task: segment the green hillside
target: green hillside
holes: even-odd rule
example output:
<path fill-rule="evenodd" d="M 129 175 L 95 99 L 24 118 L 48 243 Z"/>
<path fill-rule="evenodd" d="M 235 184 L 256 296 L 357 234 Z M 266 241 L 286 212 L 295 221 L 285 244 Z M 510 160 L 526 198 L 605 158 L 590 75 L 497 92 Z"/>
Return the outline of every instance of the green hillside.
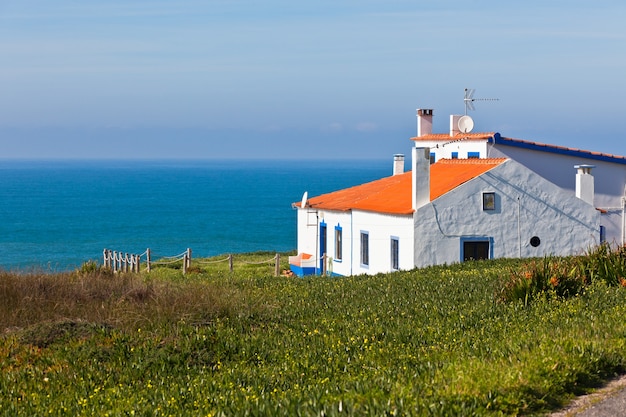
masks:
<path fill-rule="evenodd" d="M 140 415 L 252 415 L 326 416 L 361 415 L 493 415 L 540 414 L 561 407 L 567 400 L 626 370 L 626 290 L 617 276 L 610 280 L 584 276 L 575 292 L 557 291 L 565 286 L 566 278 L 545 270 L 545 284 L 520 293 L 519 279 L 531 279 L 528 270 L 566 266 L 570 260 L 499 261 L 460 264 L 387 274 L 341 278 L 313 277 L 308 278 L 274 277 L 272 265 L 250 265 L 231 272 L 222 267 L 192 267 L 185 276 L 176 267 L 155 269 L 149 274 L 112 274 L 94 267 L 67 274 L 16 274 L 0 271 L 0 365 L 0 416 L 58 415 L 111 416 Z"/>

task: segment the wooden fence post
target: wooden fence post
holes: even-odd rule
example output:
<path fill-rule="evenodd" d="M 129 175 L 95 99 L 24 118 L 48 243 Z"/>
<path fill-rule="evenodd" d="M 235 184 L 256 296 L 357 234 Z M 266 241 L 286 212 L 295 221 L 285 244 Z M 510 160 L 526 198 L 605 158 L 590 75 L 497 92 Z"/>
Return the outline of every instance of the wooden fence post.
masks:
<path fill-rule="evenodd" d="M 229 263 L 229 268 L 230 272 L 233 272 L 234 269 L 233 264 L 233 255 L 231 254 L 230 253 L 228 257 Z"/>
<path fill-rule="evenodd" d="M 146 253 L 147 271 L 148 272 L 152 271 L 151 270 L 151 253 L 150 248 L 147 248 Z"/>
<path fill-rule="evenodd" d="M 187 271 L 188 259 L 188 253 L 184 253 L 183 258 L 183 275 L 185 275 Z"/>
<path fill-rule="evenodd" d="M 191 267 L 191 263 L 192 251 L 190 248 L 187 248 L 187 251 L 186 256 L 187 254 L 186 263 L 186 268 L 190 268 Z"/>
<path fill-rule="evenodd" d="M 280 276 L 280 255 L 278 252 L 275 257 L 275 276 Z"/>

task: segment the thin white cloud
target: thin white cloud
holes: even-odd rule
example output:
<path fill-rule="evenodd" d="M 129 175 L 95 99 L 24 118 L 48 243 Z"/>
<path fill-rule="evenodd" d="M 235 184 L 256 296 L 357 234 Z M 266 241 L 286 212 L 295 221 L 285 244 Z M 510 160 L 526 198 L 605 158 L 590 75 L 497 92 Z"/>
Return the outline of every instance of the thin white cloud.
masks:
<path fill-rule="evenodd" d="M 355 127 L 356 130 L 360 132 L 372 132 L 378 129 L 378 125 L 372 122 L 359 122 Z"/>
<path fill-rule="evenodd" d="M 344 128 L 342 124 L 338 122 L 333 122 L 321 128 L 321 131 L 327 133 L 335 133 L 343 131 Z"/>

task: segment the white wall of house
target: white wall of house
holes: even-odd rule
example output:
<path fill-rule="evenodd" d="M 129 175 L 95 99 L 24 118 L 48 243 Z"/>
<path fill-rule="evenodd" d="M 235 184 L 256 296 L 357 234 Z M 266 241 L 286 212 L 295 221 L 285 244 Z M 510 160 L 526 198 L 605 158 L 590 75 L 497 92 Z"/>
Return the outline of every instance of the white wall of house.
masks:
<path fill-rule="evenodd" d="M 391 238 L 398 240 L 398 270 L 406 270 L 414 268 L 413 261 L 413 215 L 397 215 L 374 213 L 356 210 L 345 212 L 326 210 L 315 210 L 298 208 L 297 228 L 298 232 L 298 252 L 310 253 L 319 258 L 320 254 L 320 225 L 326 225 L 327 256 L 329 257 L 327 264 L 327 271 L 332 274 L 345 275 L 373 274 L 392 271 L 391 255 Z M 367 234 L 369 249 L 369 265 L 364 265 L 361 261 L 361 233 Z M 342 237 L 341 259 L 337 258 L 336 232 L 340 228 Z"/>
<path fill-rule="evenodd" d="M 350 238 L 353 255 L 352 260 L 352 275 L 365 274 L 373 274 L 392 271 L 391 256 L 391 238 L 398 239 L 399 259 L 399 270 L 414 269 L 413 260 L 414 245 L 413 232 L 413 215 L 398 215 L 374 213 L 354 210 L 352 221 L 352 234 Z M 369 246 L 369 265 L 362 265 L 361 260 L 361 233 L 367 233 Z"/>
<path fill-rule="evenodd" d="M 351 265 L 353 258 L 351 247 L 352 243 L 350 237 L 352 233 L 352 211 L 343 212 L 324 210 L 319 212 L 323 224 L 326 224 L 327 242 L 327 248 L 326 253 L 328 258 L 326 266 L 328 274 L 337 275 L 351 275 Z M 341 247 L 338 251 L 337 244 L 337 232 L 341 231 Z"/>
<path fill-rule="evenodd" d="M 622 232 L 626 227 L 624 223 L 624 208 L 618 208 L 605 211 L 604 210 L 601 216 L 601 223 L 605 228 L 605 239 L 607 243 L 613 246 L 618 246 L 623 242 L 625 233 Z"/>
<path fill-rule="evenodd" d="M 449 141 L 428 141 L 420 140 L 416 143 L 416 147 L 423 148 L 430 147 L 430 152 L 435 154 L 435 162 L 441 159 L 452 159 L 455 152 L 458 159 L 467 159 L 470 152 L 478 153 L 480 158 L 485 158 L 487 154 L 487 148 L 485 140 L 478 140 L 474 141 L 470 140 L 458 141 L 452 141 L 452 137 Z"/>
<path fill-rule="evenodd" d="M 577 198 L 570 192 L 564 190 L 513 160 L 510 160 L 418 209 L 415 214 L 415 266 L 421 266 L 458 262 L 462 260 L 463 241 L 484 240 L 490 242 L 491 258 L 541 257 L 548 255 L 567 255 L 581 253 L 599 242 L 600 228 L 600 212 L 590 205 Z M 483 192 L 495 192 L 495 210 L 483 210 Z M 532 237 L 538 237 L 541 243 L 535 247 L 530 244 Z"/>
<path fill-rule="evenodd" d="M 306 208 L 297 208 L 297 247 L 298 253 L 306 253 L 316 255 L 317 251 L 318 233 L 318 225 L 319 223 L 317 211 Z"/>

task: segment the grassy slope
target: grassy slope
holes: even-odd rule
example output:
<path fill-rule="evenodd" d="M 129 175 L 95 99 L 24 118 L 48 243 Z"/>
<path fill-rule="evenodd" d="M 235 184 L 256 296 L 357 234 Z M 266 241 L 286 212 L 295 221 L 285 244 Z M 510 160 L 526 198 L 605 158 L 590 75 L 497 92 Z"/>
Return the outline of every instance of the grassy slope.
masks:
<path fill-rule="evenodd" d="M 209 269 L 182 277 L 179 271 L 162 269 L 143 276 L 70 275 L 48 276 L 0 274 L 0 328 L 8 328 L 0 341 L 0 415 L 68 415 L 128 415 L 132 412 L 149 415 L 361 415 L 365 414 L 436 415 L 535 414 L 559 407 L 566 399 L 626 369 L 626 289 L 595 284 L 582 295 L 568 300 L 538 299 L 528 305 L 496 302 L 501 282 L 515 262 L 506 260 L 438 267 L 371 277 L 297 279 L 271 276 L 271 269 L 251 267 L 234 273 Z"/>

